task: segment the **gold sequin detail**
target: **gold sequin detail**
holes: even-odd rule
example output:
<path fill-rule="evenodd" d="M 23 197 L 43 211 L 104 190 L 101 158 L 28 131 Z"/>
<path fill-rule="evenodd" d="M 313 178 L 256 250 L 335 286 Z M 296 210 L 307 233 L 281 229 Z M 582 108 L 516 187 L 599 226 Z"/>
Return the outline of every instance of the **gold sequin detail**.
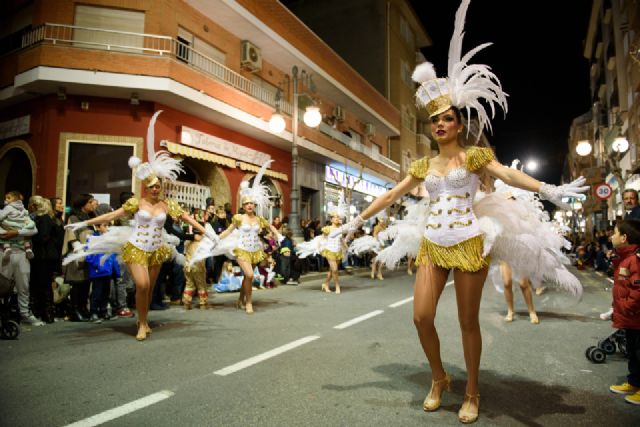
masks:
<path fill-rule="evenodd" d="M 134 197 L 130 197 L 122 206 L 122 207 L 126 213 L 132 215 L 136 213 L 139 209 L 139 200 Z"/>
<path fill-rule="evenodd" d="M 336 261 L 338 262 L 342 260 L 343 256 L 343 255 L 342 251 L 338 252 L 334 252 L 329 250 L 324 249 L 326 250 L 321 251 L 321 255 L 327 259 L 328 260 L 332 261 Z"/>
<path fill-rule="evenodd" d="M 260 228 L 263 229 L 268 228 L 270 225 L 269 221 L 267 220 L 263 217 L 258 217 L 259 219 Z"/>
<path fill-rule="evenodd" d="M 425 156 L 422 158 L 411 163 L 407 172 L 407 174 L 419 179 L 423 179 L 426 177 L 429 165 L 429 158 Z"/>
<path fill-rule="evenodd" d="M 430 206 L 431 205 L 436 204 L 440 201 L 440 196 L 436 197 L 438 198 L 429 201 Z"/>
<path fill-rule="evenodd" d="M 237 228 L 241 226 L 242 224 L 242 215 L 240 214 L 235 214 L 232 218 L 232 224 Z"/>
<path fill-rule="evenodd" d="M 450 95 L 442 95 L 433 99 L 426 104 L 426 107 L 429 117 L 439 114 L 449 109 L 452 105 L 452 101 Z"/>
<path fill-rule="evenodd" d="M 449 224 L 449 228 L 454 228 L 454 226 L 459 225 L 463 227 L 469 226 L 472 224 L 472 220 L 469 220 L 466 222 L 455 221 Z"/>
<path fill-rule="evenodd" d="M 153 251 L 146 251 L 137 247 L 130 242 L 128 242 L 123 246 L 122 255 L 123 261 L 128 264 L 137 264 L 145 266 L 156 265 L 161 264 L 170 259 L 172 252 L 168 245 L 164 245 Z"/>
<path fill-rule="evenodd" d="M 476 272 L 488 266 L 490 262 L 490 257 L 482 258 L 483 244 L 483 237 L 479 235 L 449 247 L 440 246 L 432 242 L 425 238 L 423 238 L 415 263 L 417 265 L 428 265 L 430 262 L 437 266 L 447 269 L 456 269 L 467 272 Z"/>
<path fill-rule="evenodd" d="M 430 228 L 437 229 L 441 228 L 441 224 L 439 223 L 435 224 L 427 224 L 427 226 L 425 227 Z"/>
<path fill-rule="evenodd" d="M 470 197 L 470 193 L 468 192 L 467 192 L 463 195 L 451 195 L 446 197 L 447 201 L 449 201 L 454 198 L 459 199 L 465 199 Z"/>
<path fill-rule="evenodd" d="M 233 253 L 237 259 L 245 261 L 251 263 L 251 265 L 257 265 L 261 261 L 267 258 L 266 254 L 263 250 L 251 251 L 244 250 L 240 248 L 234 248 Z"/>
<path fill-rule="evenodd" d="M 462 210 L 463 209 L 453 208 L 448 210 L 447 212 L 449 215 L 455 212 L 455 213 L 466 214 L 464 213 L 469 213 L 471 209 L 468 206 L 466 209 Z"/>
<path fill-rule="evenodd" d="M 494 153 L 492 149 L 484 147 L 472 146 L 466 150 L 465 166 L 468 171 L 474 172 L 483 167 L 495 159 Z"/>
<path fill-rule="evenodd" d="M 182 215 L 183 211 L 182 207 L 180 206 L 176 200 L 172 199 L 166 199 L 165 202 L 167 206 L 167 211 L 170 216 L 175 220 L 176 220 Z"/>
<path fill-rule="evenodd" d="M 442 209 L 438 209 L 436 212 L 435 210 L 430 212 L 431 217 L 432 216 L 436 216 L 442 214 L 443 210 Z M 451 213 L 451 211 L 448 212 Z"/>

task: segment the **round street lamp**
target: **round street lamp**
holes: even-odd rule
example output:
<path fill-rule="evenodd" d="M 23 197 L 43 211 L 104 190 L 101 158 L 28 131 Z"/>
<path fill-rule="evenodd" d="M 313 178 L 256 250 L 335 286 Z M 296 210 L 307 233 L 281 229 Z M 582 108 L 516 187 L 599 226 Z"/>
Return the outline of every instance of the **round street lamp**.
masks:
<path fill-rule="evenodd" d="M 526 169 L 532 172 L 536 171 L 538 167 L 538 165 L 536 161 L 534 160 L 529 160 L 526 164 Z"/>
<path fill-rule="evenodd" d="M 269 121 L 269 129 L 274 133 L 280 133 L 284 131 L 286 124 L 284 119 L 282 115 L 278 113 L 274 113 L 271 117 Z"/>
<path fill-rule="evenodd" d="M 577 143 L 576 148 L 576 153 L 581 156 L 586 156 L 590 154 L 592 150 L 592 146 L 590 142 L 587 140 L 582 140 Z"/>
<path fill-rule="evenodd" d="M 314 106 L 307 107 L 303 117 L 303 120 L 306 125 L 310 127 L 317 127 L 320 123 L 322 121 L 322 117 L 319 108 Z"/>
<path fill-rule="evenodd" d="M 612 146 L 612 150 L 616 152 L 623 153 L 627 151 L 629 147 L 629 143 L 627 139 L 626 138 L 621 136 L 622 137 L 618 137 L 613 141 Z"/>

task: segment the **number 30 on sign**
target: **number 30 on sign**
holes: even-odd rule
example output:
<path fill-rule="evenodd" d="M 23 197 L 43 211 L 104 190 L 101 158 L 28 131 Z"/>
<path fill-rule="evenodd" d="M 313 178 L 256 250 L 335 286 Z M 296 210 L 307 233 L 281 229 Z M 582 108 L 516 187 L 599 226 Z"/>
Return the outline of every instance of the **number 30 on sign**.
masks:
<path fill-rule="evenodd" d="M 611 186 L 605 183 L 604 183 L 597 185 L 595 188 L 595 196 L 602 200 L 607 200 L 612 194 L 612 190 Z"/>

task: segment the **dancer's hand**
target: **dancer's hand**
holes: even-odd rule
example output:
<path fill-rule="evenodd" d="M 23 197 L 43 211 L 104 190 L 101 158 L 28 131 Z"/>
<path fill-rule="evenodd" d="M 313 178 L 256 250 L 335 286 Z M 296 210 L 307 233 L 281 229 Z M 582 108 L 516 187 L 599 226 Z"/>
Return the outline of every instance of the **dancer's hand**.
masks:
<path fill-rule="evenodd" d="M 281 244 L 282 242 L 285 238 L 285 236 L 279 233 L 276 233 L 276 236 L 278 244 Z"/>
<path fill-rule="evenodd" d="M 78 230 L 79 229 L 88 227 L 87 221 L 81 221 L 79 222 L 72 223 L 65 225 L 65 227 L 63 228 L 70 230 L 74 232 Z"/>
<path fill-rule="evenodd" d="M 349 240 L 352 236 L 364 223 L 363 218 L 359 215 L 347 223 L 329 233 L 329 237 L 333 238 L 341 234 L 346 235 L 346 240 Z"/>
<path fill-rule="evenodd" d="M 82 251 L 83 247 L 82 243 L 81 243 L 78 241 L 74 241 L 71 243 L 73 250 L 74 253 L 78 253 Z"/>
<path fill-rule="evenodd" d="M 540 188 L 539 192 L 541 199 L 550 201 L 560 207 L 567 210 L 571 209 L 571 206 L 562 202 L 562 197 L 577 197 L 584 192 L 590 187 L 582 185 L 587 181 L 584 177 L 580 176 L 580 177 L 568 184 L 557 186 L 544 183 Z"/>

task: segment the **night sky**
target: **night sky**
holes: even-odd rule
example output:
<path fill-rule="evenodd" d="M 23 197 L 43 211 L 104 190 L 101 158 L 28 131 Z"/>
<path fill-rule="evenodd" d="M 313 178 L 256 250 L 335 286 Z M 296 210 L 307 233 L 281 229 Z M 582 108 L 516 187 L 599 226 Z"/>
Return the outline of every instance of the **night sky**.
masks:
<path fill-rule="evenodd" d="M 538 179 L 551 183 L 559 183 L 564 158 L 566 154 L 570 126 L 573 118 L 590 111 L 589 64 L 582 54 L 591 10 L 591 0 L 564 1 L 539 0 L 534 2 L 481 0 L 472 0 L 467 15 L 463 48 L 463 54 L 481 43 L 490 42 L 494 44 L 477 54 L 470 62 L 489 64 L 509 95 L 509 108 L 506 117 L 497 114 L 493 122 L 493 135 L 488 135 L 491 144 L 495 146 L 499 161 L 508 165 L 515 158 L 526 159 L 535 158 L 540 165 L 538 171 L 530 174 Z M 454 23 L 455 13 L 460 3 L 456 0 L 427 1 L 410 0 L 434 44 L 421 50 L 429 62 L 434 63 L 438 76 L 445 77 L 447 65 L 447 53 Z"/>

